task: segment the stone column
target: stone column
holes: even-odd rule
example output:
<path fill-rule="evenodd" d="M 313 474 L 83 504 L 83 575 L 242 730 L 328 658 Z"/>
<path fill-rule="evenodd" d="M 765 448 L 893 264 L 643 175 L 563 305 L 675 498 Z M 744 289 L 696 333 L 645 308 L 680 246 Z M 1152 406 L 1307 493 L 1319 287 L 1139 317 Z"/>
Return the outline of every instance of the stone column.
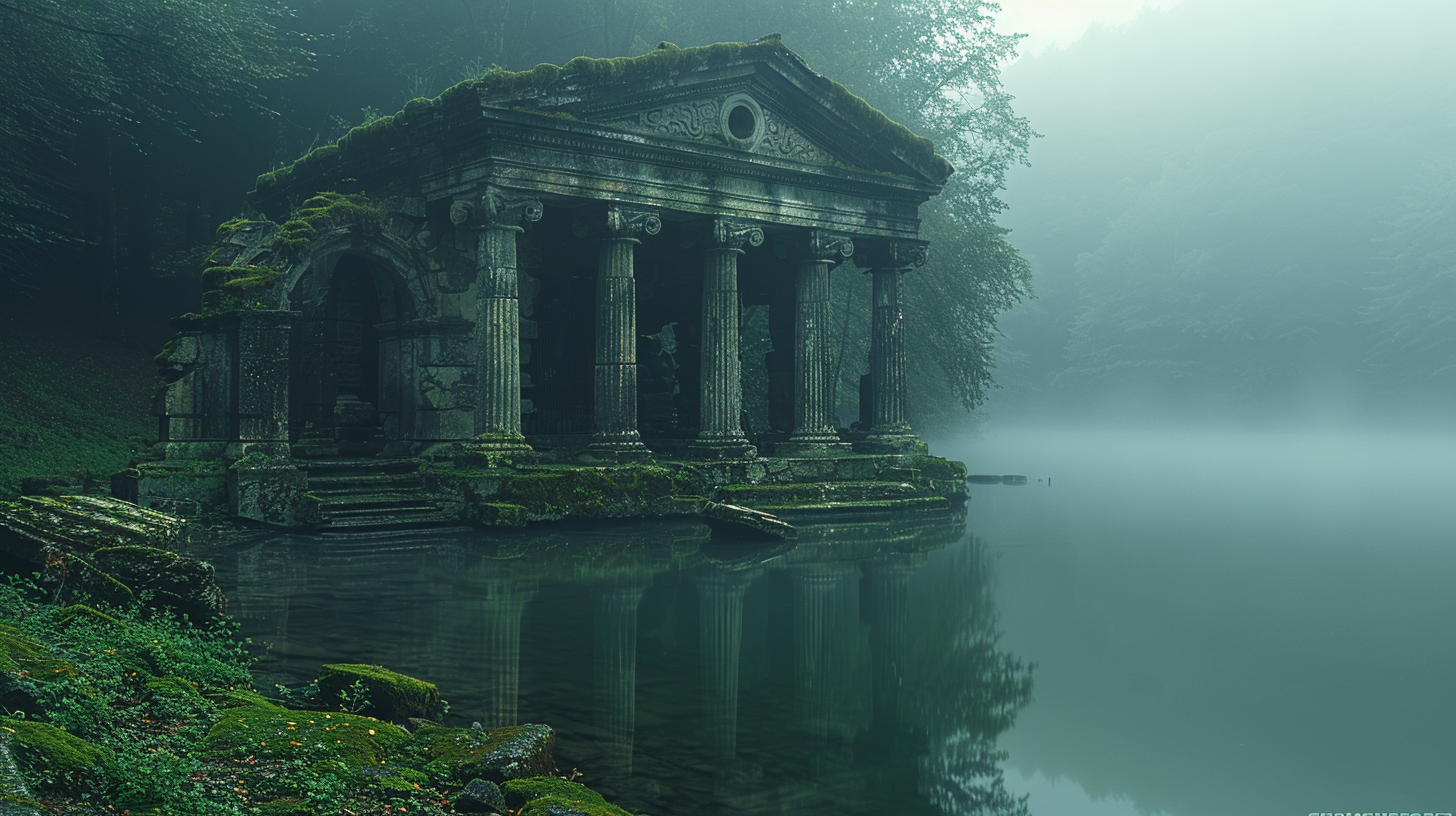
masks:
<path fill-rule="evenodd" d="M 647 455 L 637 429 L 637 384 L 635 298 L 635 281 L 633 275 L 633 252 L 641 234 L 656 235 L 661 229 L 661 220 L 654 213 L 632 210 L 613 204 L 607 210 L 607 237 L 602 240 L 597 282 L 595 353 L 594 434 L 588 453 L 596 456 L 633 457 Z"/>
<path fill-rule="evenodd" d="M 478 202 L 455 202 L 449 215 L 457 226 L 475 225 L 479 230 L 477 250 L 477 313 L 475 325 L 477 390 L 475 413 L 476 435 L 469 448 L 486 452 L 529 452 L 521 428 L 520 322 L 516 238 L 526 223 L 540 220 L 544 209 L 539 199 L 490 186 Z"/>
<path fill-rule="evenodd" d="M 631 775 L 635 726 L 635 701 L 637 626 L 637 609 L 648 581 L 624 578 L 606 581 L 591 588 L 593 611 L 593 650 L 598 724 L 603 734 L 603 772 L 622 780 Z"/>
<path fill-rule="evenodd" d="M 713 751 L 712 759 L 724 767 L 736 756 L 736 734 L 738 714 L 738 681 L 742 636 L 743 597 L 752 577 L 752 573 L 712 567 L 698 579 L 701 685 L 707 740 Z"/>
<path fill-rule="evenodd" d="M 809 231 L 807 244 L 796 274 L 795 349 L 794 374 L 794 428 L 788 443 L 780 448 L 786 454 L 804 456 L 826 456 L 847 451 L 847 446 L 840 444 L 832 413 L 835 383 L 831 382 L 832 371 L 829 308 L 831 266 L 849 257 L 855 249 L 849 239 L 815 229 Z"/>
<path fill-rule="evenodd" d="M 750 224 L 715 218 L 709 247 L 705 255 L 702 310 L 700 432 L 694 446 L 694 453 L 705 459 L 742 459 L 755 457 L 758 453 L 748 442 L 741 426 L 742 392 L 737 264 L 743 245 L 760 246 L 764 239 L 762 229 Z"/>
<path fill-rule="evenodd" d="M 875 452 L 906 452 L 925 448 L 923 444 L 914 434 L 907 420 L 906 356 L 904 315 L 899 296 L 900 276 L 912 267 L 922 266 L 926 261 L 926 246 L 923 242 L 892 241 L 881 251 L 871 253 L 870 261 L 873 290 L 873 308 L 870 359 L 871 428 L 865 445 Z"/>

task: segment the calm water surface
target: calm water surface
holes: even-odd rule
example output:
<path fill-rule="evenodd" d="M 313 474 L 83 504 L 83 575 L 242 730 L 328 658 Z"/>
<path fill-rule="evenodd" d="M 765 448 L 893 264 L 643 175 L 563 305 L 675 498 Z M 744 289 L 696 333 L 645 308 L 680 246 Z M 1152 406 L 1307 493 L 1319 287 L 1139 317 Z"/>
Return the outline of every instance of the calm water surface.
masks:
<path fill-rule="evenodd" d="M 1061 433 L 1000 432 L 941 451 L 969 462 L 972 472 L 1027 474 L 1027 487 L 975 486 L 966 513 L 837 521 L 808 527 L 792 549 L 754 550 L 712 544 L 701 525 L 679 523 L 563 528 L 502 535 L 447 533 L 355 538 L 268 537 L 214 554 L 244 631 L 270 647 L 259 667 L 262 683 L 303 683 L 326 661 L 375 662 L 437 682 L 460 723 L 548 722 L 559 731 L 559 762 L 629 809 L 669 816 L 692 813 L 914 814 L 1010 812 L 996 775 L 1039 816 L 1306 814 L 1313 811 L 1456 810 L 1456 599 L 1456 441 L 1405 437 Z"/>

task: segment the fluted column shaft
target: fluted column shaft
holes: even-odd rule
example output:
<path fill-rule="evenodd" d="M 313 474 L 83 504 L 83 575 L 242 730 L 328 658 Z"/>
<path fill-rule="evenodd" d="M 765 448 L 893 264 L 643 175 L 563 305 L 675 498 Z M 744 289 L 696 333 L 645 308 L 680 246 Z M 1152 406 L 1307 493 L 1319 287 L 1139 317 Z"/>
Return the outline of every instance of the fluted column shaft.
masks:
<path fill-rule="evenodd" d="M 841 449 L 833 414 L 835 385 L 831 378 L 830 322 L 829 318 L 830 272 L 833 265 L 853 254 L 853 242 L 815 229 L 807 233 L 807 245 L 802 252 L 795 279 L 794 427 L 788 442 L 781 450 L 792 455 L 829 455 Z"/>
<path fill-rule="evenodd" d="M 633 250 L 638 241 L 631 238 L 609 238 L 602 242 L 597 282 L 594 435 L 593 444 L 615 447 L 641 447 L 637 427 L 637 378 L 636 355 L 635 286 L 633 274 Z"/>
<path fill-rule="evenodd" d="M 528 450 L 521 430 L 521 403 L 519 293 L 516 253 L 516 237 L 522 227 L 492 224 L 481 230 L 479 242 L 480 269 L 477 332 L 479 340 L 477 374 L 480 393 L 476 408 L 476 447 Z"/>
<path fill-rule="evenodd" d="M 599 257 L 596 311 L 594 406 L 593 410 L 594 434 L 591 445 L 593 452 L 646 453 L 637 428 L 638 373 L 637 368 L 636 292 L 634 274 L 634 250 L 640 234 L 655 235 L 661 228 L 660 219 L 649 213 L 628 211 L 615 206 L 607 210 L 607 237 L 602 240 Z"/>
<path fill-rule="evenodd" d="M 829 380 L 830 364 L 829 331 L 829 278 L 831 262 L 810 258 L 800 263 L 796 278 L 795 379 L 794 430 L 790 440 L 797 443 L 836 442 L 838 438 L 830 421 L 832 385 Z"/>
<path fill-rule="evenodd" d="M 877 433 L 909 431 L 906 415 L 906 353 L 904 329 L 904 317 L 899 298 L 899 282 L 903 270 L 891 268 L 872 269 L 873 307 L 870 358 L 870 370 L 872 386 L 872 431 Z"/>
<path fill-rule="evenodd" d="M 702 309 L 700 431 L 695 448 L 698 453 L 709 458 L 746 458 L 756 455 L 741 427 L 742 393 L 739 314 L 738 259 L 744 244 L 759 246 L 763 240 L 762 230 L 751 225 L 720 219 L 714 222 L 713 241 L 705 254 Z"/>

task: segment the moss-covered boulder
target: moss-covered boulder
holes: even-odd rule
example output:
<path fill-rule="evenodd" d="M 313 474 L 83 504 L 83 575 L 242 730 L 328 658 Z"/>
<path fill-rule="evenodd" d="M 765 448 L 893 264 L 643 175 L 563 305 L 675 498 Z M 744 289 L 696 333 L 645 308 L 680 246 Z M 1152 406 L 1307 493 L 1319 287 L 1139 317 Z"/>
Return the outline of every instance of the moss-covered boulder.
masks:
<path fill-rule="evenodd" d="M 606 802 L 602 796 L 582 785 L 552 776 L 541 776 L 507 781 L 502 788 L 507 804 L 521 816 L 560 816 L 574 812 L 586 816 L 631 816 L 630 812 Z"/>
<path fill-rule="evenodd" d="M 233 755 L 242 752 L 264 759 L 297 759 L 315 762 L 333 760 L 355 768 L 378 764 L 394 749 L 408 741 L 411 736 L 404 729 L 369 717 L 352 714 L 295 710 L 264 703 L 223 710 L 198 747 L 206 754 Z"/>
<path fill-rule="evenodd" d="M 206 620 L 224 613 L 226 609 L 225 595 L 216 581 L 216 570 L 210 563 L 158 548 L 138 545 L 125 545 L 98 549 L 92 553 L 92 562 L 96 567 L 137 592 L 151 593 L 153 606 L 173 609 L 195 620 Z"/>
<path fill-rule="evenodd" d="M 362 709 L 362 713 L 395 722 L 406 722 L 411 718 L 433 718 L 439 715 L 442 700 L 435 685 L 390 670 L 380 666 L 363 664 L 327 664 L 322 667 L 317 683 L 320 695 L 326 701 L 337 701 L 356 683 L 360 683 L 366 691 L 368 705 Z"/>
<path fill-rule="evenodd" d="M 554 732 L 545 725 L 526 724 L 488 730 L 421 726 L 403 750 L 434 777 L 447 783 L 464 786 L 476 778 L 499 783 L 507 780 L 551 774 L 556 770 L 553 755 Z"/>
<path fill-rule="evenodd" d="M 75 786 L 97 777 L 103 764 L 109 759 L 107 752 L 62 729 L 47 723 L 23 719 L 5 718 L 0 720 L 0 726 L 11 736 L 11 745 L 17 760 L 30 782 L 48 786 Z"/>

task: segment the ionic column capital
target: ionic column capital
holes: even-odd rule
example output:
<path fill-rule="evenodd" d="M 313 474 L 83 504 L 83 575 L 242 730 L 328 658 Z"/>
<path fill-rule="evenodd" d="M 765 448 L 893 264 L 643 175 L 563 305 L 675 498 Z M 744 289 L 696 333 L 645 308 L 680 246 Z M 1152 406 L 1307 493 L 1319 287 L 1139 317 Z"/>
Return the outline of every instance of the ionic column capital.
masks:
<path fill-rule="evenodd" d="M 868 242 L 866 248 L 855 258 L 856 264 L 867 271 L 884 270 L 897 270 L 904 272 L 924 266 L 928 261 L 928 242 L 916 239 L 888 239 L 882 241 Z"/>
<path fill-rule="evenodd" d="M 488 184 L 480 195 L 456 199 L 451 205 L 449 216 L 452 223 L 457 227 L 481 229 L 500 229 L 521 230 L 524 224 L 538 221 L 543 217 L 544 207 L 540 199 L 533 195 L 492 184 Z"/>
<path fill-rule="evenodd" d="M 855 251 L 855 246 L 850 236 L 816 228 L 807 230 L 800 249 L 801 260 L 818 262 L 839 263 L 851 257 Z"/>
<path fill-rule="evenodd" d="M 608 239 L 623 239 L 638 240 L 641 235 L 655 236 L 661 231 L 662 221 L 655 211 L 632 208 L 617 204 L 608 204 L 605 225 Z"/>
<path fill-rule="evenodd" d="M 761 227 L 751 222 L 722 218 L 715 218 L 712 223 L 709 250 L 724 250 L 741 251 L 744 245 L 756 247 L 762 245 L 765 236 Z"/>

